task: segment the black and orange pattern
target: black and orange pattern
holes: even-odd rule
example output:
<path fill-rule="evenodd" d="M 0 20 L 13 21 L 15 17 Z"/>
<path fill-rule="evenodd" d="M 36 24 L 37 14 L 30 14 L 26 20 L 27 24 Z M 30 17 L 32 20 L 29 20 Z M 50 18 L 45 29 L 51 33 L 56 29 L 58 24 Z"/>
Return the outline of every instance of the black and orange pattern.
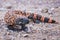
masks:
<path fill-rule="evenodd" d="M 15 25 L 15 21 L 17 18 L 21 18 L 22 17 L 27 18 L 33 20 L 34 23 L 36 19 L 37 20 L 38 20 L 42 22 L 53 23 L 59 23 L 57 22 L 56 21 L 46 17 L 39 15 L 35 13 L 31 13 L 25 12 L 19 10 L 15 10 L 13 11 L 8 11 L 5 15 L 4 19 L 7 24 L 10 25 Z"/>

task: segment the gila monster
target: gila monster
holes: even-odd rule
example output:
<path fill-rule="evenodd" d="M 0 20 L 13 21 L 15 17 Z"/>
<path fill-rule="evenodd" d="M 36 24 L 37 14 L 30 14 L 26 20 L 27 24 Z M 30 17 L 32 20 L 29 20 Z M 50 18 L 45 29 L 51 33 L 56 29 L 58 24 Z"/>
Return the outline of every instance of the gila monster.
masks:
<path fill-rule="evenodd" d="M 19 19 L 27 19 L 28 22 L 26 24 L 30 23 L 29 22 L 29 18 L 30 19 L 35 23 L 36 20 L 39 20 L 40 22 L 51 23 L 59 23 L 57 22 L 56 21 L 46 17 L 44 17 L 38 14 L 34 13 L 22 12 L 24 11 L 19 10 L 15 10 L 13 11 L 8 11 L 5 15 L 4 19 L 7 24 L 8 25 L 12 25 L 10 26 L 15 27 L 17 25 L 16 21 L 19 22 L 19 20 L 22 21 Z M 17 19 L 18 19 L 18 20 L 17 21 Z M 25 20 L 25 22 L 26 22 L 26 21 Z"/>

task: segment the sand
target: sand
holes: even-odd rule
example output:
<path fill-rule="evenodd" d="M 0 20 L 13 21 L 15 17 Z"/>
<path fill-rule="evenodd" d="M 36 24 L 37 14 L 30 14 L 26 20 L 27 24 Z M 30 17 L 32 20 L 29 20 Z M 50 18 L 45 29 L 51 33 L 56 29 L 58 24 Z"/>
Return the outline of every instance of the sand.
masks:
<path fill-rule="evenodd" d="M 45 16 L 43 17 L 48 17 L 49 18 L 50 17 L 60 23 L 60 1 L 58 0 L 0 0 L 0 40 L 60 40 L 60 24 L 54 24 L 48 23 L 44 23 L 40 22 L 39 24 L 34 23 L 36 24 L 30 23 L 25 26 L 28 26 L 29 30 L 27 31 L 30 33 L 27 33 L 23 31 L 18 31 L 20 32 L 17 31 L 9 30 L 7 27 L 6 23 L 4 21 L 4 15 L 5 15 L 7 11 L 16 10 L 21 10 L 26 12 L 37 13 L 40 15 Z M 47 13 L 45 9 L 48 9 L 48 11 Z M 43 10 L 45 11 L 42 11 Z M 26 37 L 26 35 L 27 35 L 27 36 Z"/>

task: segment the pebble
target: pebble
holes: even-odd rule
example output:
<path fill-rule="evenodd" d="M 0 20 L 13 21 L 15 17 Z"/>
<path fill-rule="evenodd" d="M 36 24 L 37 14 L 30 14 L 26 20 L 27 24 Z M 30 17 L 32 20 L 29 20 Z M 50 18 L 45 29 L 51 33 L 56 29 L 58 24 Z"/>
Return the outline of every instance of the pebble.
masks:
<path fill-rule="evenodd" d="M 27 39 L 26 40 L 34 40 L 35 39 L 35 40 L 41 40 L 36 38 L 41 38 L 42 37 L 43 39 L 42 40 L 47 40 L 48 39 L 48 40 L 51 40 L 53 36 L 54 39 L 53 40 L 55 39 L 56 40 L 57 37 L 57 40 L 60 40 L 60 31 L 59 32 L 58 31 L 53 31 L 53 30 L 51 30 L 52 27 L 56 27 L 54 25 L 51 25 L 49 24 L 49 25 L 48 24 L 46 28 L 44 28 L 45 27 L 45 24 L 42 23 L 40 23 L 40 25 L 39 26 L 37 25 L 37 26 L 34 26 L 36 24 L 30 25 L 31 26 L 31 30 L 30 27 L 28 28 L 29 29 L 29 33 L 31 31 L 35 32 L 29 35 L 27 33 L 25 33 L 24 32 L 22 33 L 22 32 L 21 33 L 18 33 L 18 32 L 14 32 L 12 30 L 10 30 L 5 27 L 4 23 L 1 22 L 0 21 L 1 25 L 0 25 L 0 40 L 20 40 L 22 38 L 22 40 L 24 39 L 25 40 L 24 37 L 30 37 Z M 0 11 L 2 11 L 1 15 L 3 13 L 4 14 L 4 13 L 7 9 L 11 9 L 13 5 L 12 4 L 11 2 L 13 2 L 14 3 L 12 0 L 8 0 L 11 1 L 11 2 L 8 2 L 7 3 L 4 1 L 4 3 L 1 3 L 1 4 L 4 4 L 2 6 L 4 6 L 2 8 L 0 8 Z M 21 4 L 18 5 L 18 6 L 15 5 L 14 7 L 16 7 L 17 10 L 19 9 L 20 10 L 22 9 L 23 10 L 27 9 L 26 6 L 24 5 L 24 0 L 22 0 L 22 1 L 21 0 L 19 2 L 21 1 Z M 43 9 L 42 9 L 42 15 L 43 15 L 43 13 L 47 13 L 48 12 L 48 9 L 44 8 L 45 7 L 45 4 L 42 2 L 43 4 L 40 5 L 44 5 L 44 6 L 42 6 Z M 29 4 L 30 2 L 27 1 L 27 0 L 25 0 L 25 3 L 29 9 L 31 9 L 32 12 L 34 10 L 28 7 L 28 5 L 31 5 Z M 37 7 L 36 3 L 38 3 L 40 0 L 37 1 L 37 2 L 35 2 L 35 0 L 31 1 L 31 4 L 34 4 Z M 51 12 L 54 12 L 52 10 L 54 10 L 55 8 L 51 6 L 50 6 L 50 4 L 48 4 L 49 7 L 52 7 L 51 10 L 49 13 L 52 14 Z M 51 38 L 50 39 L 48 38 L 46 39 L 46 38 L 43 38 L 43 37 L 46 37 L 47 36 L 48 37 L 50 34 Z M 38 31 L 38 33 L 36 33 L 35 31 L 38 30 L 38 28 L 41 29 Z M 34 39 L 33 39 L 33 37 L 31 37 L 31 36 L 33 36 L 33 34 L 35 34 Z M 44 29 L 47 29 L 50 28 L 50 30 L 44 30 Z M 38 6 L 39 8 L 36 9 L 42 8 L 40 6 Z M 59 2 L 54 0 L 54 2 Z M 38 35 L 38 34 L 42 34 L 42 35 Z M 28 5 L 26 4 L 28 2 Z M 50 2 L 47 2 L 47 3 L 50 3 Z M 55 13 L 53 15 L 54 16 Z M 37 27 L 37 29 L 35 29 Z M 39 33 L 39 31 L 41 32 Z M 57 36 L 59 36 L 59 38 Z M 51 3 L 54 4 L 54 3 Z M 52 5 L 55 6 L 55 5 Z M 40 11 L 39 11 L 40 14 Z M 2 16 L 0 15 L 2 17 L 3 15 Z M 46 35 L 46 36 L 43 36 Z M 52 0 L 51 1 L 52 2 Z M 22 4 L 22 6 L 21 5 Z M 17 8 L 19 8 L 17 9 Z M 3 11 L 5 11 L 3 12 Z M 4 31 L 4 30 L 6 30 Z M 20 35 L 20 34 L 22 34 Z M 32 35 L 30 36 L 30 35 Z M 24 36 L 22 37 L 22 36 Z M 7 1 L 7 0 L 6 0 Z M 18 1 L 18 0 L 17 0 Z M 50 0 L 49 0 L 50 1 Z M 11 4 L 10 3 L 11 3 Z M 35 4 L 34 3 L 35 3 Z M 24 5 L 24 6 L 23 5 Z M 56 5 L 57 6 L 57 5 Z M 19 7 L 18 7 L 19 6 Z M 3 8 L 4 7 L 4 8 Z M 14 9 L 14 8 L 13 8 Z M 57 13 L 56 13 L 57 14 Z M 59 14 L 58 14 L 59 15 Z M 54 17 L 55 18 L 55 17 Z M 32 24 L 32 23 L 31 24 Z M 34 29 L 35 29 L 35 30 Z M 6 34 L 5 34 L 6 33 Z M 24 34 L 23 33 L 24 33 Z M 4 34 L 5 34 L 5 35 Z M 21 36 L 22 35 L 22 36 Z M 16 39 L 15 39 L 16 38 Z"/>
<path fill-rule="evenodd" d="M 11 9 L 12 8 L 12 4 L 8 2 L 4 2 L 3 5 L 4 8 Z"/>
<path fill-rule="evenodd" d="M 45 38 L 41 40 L 46 40 L 46 38 Z"/>
<path fill-rule="evenodd" d="M 45 7 L 44 10 L 43 8 L 41 12 L 43 13 L 47 13 L 48 11 L 47 7 L 46 9 Z"/>
<path fill-rule="evenodd" d="M 23 34 L 23 37 L 28 37 L 30 35 L 26 34 Z"/>
<path fill-rule="evenodd" d="M 54 10 L 56 8 L 52 8 L 49 10 Z"/>

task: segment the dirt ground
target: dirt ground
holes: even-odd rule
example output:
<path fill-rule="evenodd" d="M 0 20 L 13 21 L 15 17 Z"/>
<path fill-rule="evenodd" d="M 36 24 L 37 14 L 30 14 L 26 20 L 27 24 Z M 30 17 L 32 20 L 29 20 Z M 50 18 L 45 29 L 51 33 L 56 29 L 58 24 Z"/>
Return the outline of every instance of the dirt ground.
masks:
<path fill-rule="evenodd" d="M 49 19 L 49 17 L 55 20 L 60 23 L 60 0 L 0 0 L 0 40 L 60 40 L 60 24 L 56 24 L 46 23 L 39 22 L 41 23 L 37 24 L 30 23 L 25 26 L 28 26 L 29 28 L 29 33 L 27 33 L 23 31 L 18 31 L 20 32 L 16 31 L 13 31 L 8 29 L 7 26 L 4 21 L 4 17 L 7 11 L 17 10 L 21 10 L 26 12 L 37 13 L 45 17 L 48 17 Z M 23 37 L 27 34 L 29 36 L 25 37 Z M 46 9 L 48 9 L 48 12 L 46 12 Z M 9 7 L 11 8 L 8 8 Z M 43 10 L 44 10 L 44 11 L 43 12 Z"/>

